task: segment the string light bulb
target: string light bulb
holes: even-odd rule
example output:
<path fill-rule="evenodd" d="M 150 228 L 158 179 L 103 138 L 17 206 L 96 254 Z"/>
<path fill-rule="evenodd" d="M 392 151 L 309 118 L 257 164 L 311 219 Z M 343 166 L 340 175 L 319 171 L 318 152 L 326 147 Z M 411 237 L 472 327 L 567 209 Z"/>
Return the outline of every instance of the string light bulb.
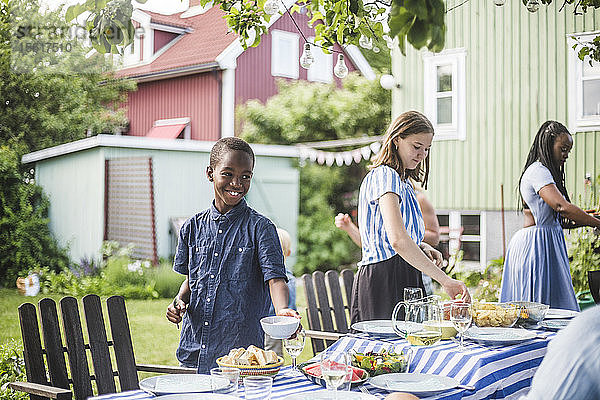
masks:
<path fill-rule="evenodd" d="M 304 49 L 300 59 L 300 65 L 305 69 L 309 69 L 314 62 L 315 60 L 313 55 L 312 55 L 310 43 L 305 43 L 304 45 Z"/>
<path fill-rule="evenodd" d="M 494 0 L 494 4 L 497 6 L 503 6 L 505 4 L 505 0 Z"/>
<path fill-rule="evenodd" d="M 528 0 L 526 7 L 529 12 L 534 13 L 538 11 L 540 6 L 539 0 Z"/>
<path fill-rule="evenodd" d="M 373 46 L 373 42 L 371 38 L 369 38 L 363 34 L 362 33 L 359 39 L 359 45 L 364 48 L 367 49 L 371 49 Z"/>
<path fill-rule="evenodd" d="M 267 0 L 265 3 L 263 8 L 265 13 L 269 15 L 274 15 L 279 12 L 279 4 L 278 0 Z"/>
<path fill-rule="evenodd" d="M 339 54 L 337 62 L 334 68 L 334 72 L 335 76 L 341 79 L 345 78 L 348 74 L 348 69 L 345 63 L 343 54 Z"/>

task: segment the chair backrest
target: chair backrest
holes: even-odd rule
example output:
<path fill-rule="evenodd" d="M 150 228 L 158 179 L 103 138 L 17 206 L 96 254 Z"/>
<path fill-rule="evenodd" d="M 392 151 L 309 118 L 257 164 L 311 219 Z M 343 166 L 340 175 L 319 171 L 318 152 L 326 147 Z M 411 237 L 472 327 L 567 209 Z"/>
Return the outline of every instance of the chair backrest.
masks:
<path fill-rule="evenodd" d="M 594 300 L 595 304 L 600 304 L 600 270 L 593 271 L 587 271 L 588 277 L 588 281 L 589 289 L 591 293 Z"/>
<path fill-rule="evenodd" d="M 139 389 L 138 379 L 127 315 L 123 296 L 112 296 L 106 300 L 112 340 L 107 339 L 101 302 L 97 295 L 88 295 L 83 298 L 83 305 L 89 341 L 85 343 L 77 299 L 73 297 L 65 297 L 60 300 L 60 311 L 64 338 L 61 332 L 56 304 L 52 298 L 41 299 L 38 306 L 45 348 L 41 344 L 36 307 L 30 303 L 24 303 L 19 308 L 19 316 L 24 349 L 27 381 L 70 390 L 71 385 L 76 400 L 83 400 L 92 395 L 92 380 L 96 381 L 98 395 L 117 392 L 114 377 L 118 375 L 120 391 Z M 117 369 L 113 371 L 109 347 L 113 345 Z M 89 350 L 94 371 L 94 375 L 89 373 L 87 350 Z M 65 359 L 65 353 L 69 365 L 68 374 Z M 33 400 L 40 400 L 40 396 L 31 396 Z"/>
<path fill-rule="evenodd" d="M 306 274 L 302 275 L 302 280 L 306 294 L 308 323 L 311 330 L 344 333 L 349 332 L 349 324 L 350 320 L 349 311 L 351 300 L 352 287 L 354 279 L 354 272 L 349 269 L 344 269 L 339 275 L 337 271 L 331 270 L 324 273 L 320 271 L 315 271 L 312 275 Z M 321 339 L 311 338 L 313 350 L 315 354 L 322 351 L 334 342 Z M 340 283 L 340 276 L 343 283 L 343 292 Z"/>

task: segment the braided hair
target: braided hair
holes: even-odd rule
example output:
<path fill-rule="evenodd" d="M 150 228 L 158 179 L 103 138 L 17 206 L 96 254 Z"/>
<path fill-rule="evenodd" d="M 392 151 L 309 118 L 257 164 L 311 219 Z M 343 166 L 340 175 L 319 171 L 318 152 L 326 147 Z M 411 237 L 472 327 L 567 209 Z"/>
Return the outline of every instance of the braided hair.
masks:
<path fill-rule="evenodd" d="M 565 184 L 565 177 L 564 164 L 559 163 L 554 159 L 553 148 L 556 140 L 560 135 L 565 134 L 570 135 L 570 133 L 564 125 L 556 121 L 549 121 L 543 122 L 535 137 L 531 147 L 523 170 L 520 177 L 517 189 L 521 199 L 522 208 L 529 209 L 529 207 L 525 202 L 520 191 L 520 185 L 524 174 L 528 167 L 535 162 L 538 161 L 549 170 L 559 191 L 569 203 L 570 201 Z M 561 218 L 561 224 L 567 224 L 566 219 Z"/>

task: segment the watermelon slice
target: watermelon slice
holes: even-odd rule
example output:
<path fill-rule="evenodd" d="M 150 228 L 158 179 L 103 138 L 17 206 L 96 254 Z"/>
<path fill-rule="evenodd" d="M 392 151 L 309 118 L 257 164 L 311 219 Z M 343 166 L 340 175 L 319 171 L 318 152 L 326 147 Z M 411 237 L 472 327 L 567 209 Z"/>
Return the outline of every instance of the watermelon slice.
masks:
<path fill-rule="evenodd" d="M 315 377 L 320 378 L 321 376 L 321 368 L 319 363 L 314 363 L 304 367 L 304 371 L 308 374 Z M 361 369 L 356 367 L 352 367 L 352 382 L 358 382 L 362 380 L 364 376 L 365 371 Z"/>

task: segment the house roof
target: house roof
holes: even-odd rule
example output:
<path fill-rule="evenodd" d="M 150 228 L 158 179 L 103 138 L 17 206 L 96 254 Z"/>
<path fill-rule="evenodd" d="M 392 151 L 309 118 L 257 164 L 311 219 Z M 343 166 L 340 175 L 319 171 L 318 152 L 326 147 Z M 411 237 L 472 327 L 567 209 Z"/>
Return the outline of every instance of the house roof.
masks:
<path fill-rule="evenodd" d="M 240 37 L 235 32 L 228 32 L 228 27 L 223 18 L 224 12 L 217 7 L 212 7 L 204 13 L 185 18 L 181 17 L 182 13 L 167 15 L 141 10 L 151 18 L 151 22 L 164 25 L 186 28 L 190 30 L 167 45 L 164 51 L 160 51 L 146 64 L 123 69 L 116 72 L 117 77 L 138 77 L 157 74 L 172 70 L 182 70 L 209 65 L 216 66 L 216 58 L 230 45 Z"/>

